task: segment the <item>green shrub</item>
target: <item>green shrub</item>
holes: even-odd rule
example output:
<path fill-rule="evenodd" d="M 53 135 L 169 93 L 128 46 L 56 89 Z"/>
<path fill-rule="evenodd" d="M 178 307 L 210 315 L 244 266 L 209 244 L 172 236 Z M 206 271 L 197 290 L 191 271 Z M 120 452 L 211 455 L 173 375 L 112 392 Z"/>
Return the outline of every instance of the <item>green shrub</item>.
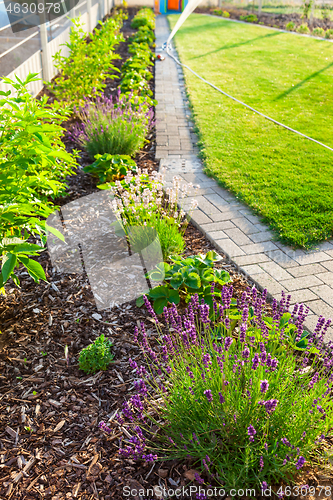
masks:
<path fill-rule="evenodd" d="M 252 23 L 254 23 L 258 22 L 258 20 L 257 16 L 253 14 L 248 14 L 250 15 L 242 15 L 240 16 L 240 20 Z"/>
<path fill-rule="evenodd" d="M 221 16 L 222 14 L 222 10 L 220 9 L 214 9 L 213 12 L 214 16 L 215 15 Z"/>
<path fill-rule="evenodd" d="M 213 297 L 217 298 L 221 298 L 221 292 L 213 287 L 211 283 L 222 286 L 231 281 L 229 273 L 223 270 L 214 270 L 212 265 L 222 259 L 215 252 L 211 251 L 204 255 L 200 255 L 190 256 L 184 259 L 176 256 L 169 257 L 173 264 L 161 263 L 152 271 L 147 276 L 153 281 L 160 282 L 164 280 L 165 284 L 152 288 L 146 296 L 154 302 L 154 309 L 157 314 L 161 314 L 164 308 L 170 303 L 178 304 L 182 298 L 187 304 L 194 294 L 198 294 L 199 298 L 211 307 L 212 313 L 213 301 Z M 137 299 L 137 305 L 140 306 L 145 302 L 142 296 Z"/>
<path fill-rule="evenodd" d="M 307 34 L 311 32 L 310 31 L 307 25 L 305 24 L 301 24 L 301 25 L 297 27 L 296 31 L 299 33 L 303 34 Z"/>
<path fill-rule="evenodd" d="M 321 13 L 323 20 L 330 20 L 331 18 L 330 10 L 329 6 L 324 4 L 321 8 Z"/>
<path fill-rule="evenodd" d="M 139 11 L 134 17 L 131 23 L 131 27 L 135 29 L 137 29 L 143 26 L 148 26 L 149 29 L 154 30 L 155 28 L 155 16 L 153 11 L 149 8 L 144 8 L 139 10 Z"/>
<path fill-rule="evenodd" d="M 15 98 L 11 92 L 0 92 L 0 143 L 1 147 L 0 162 L 0 253 L 2 264 L 0 279 L 0 291 L 4 291 L 3 286 L 10 277 L 19 285 L 19 280 L 14 271 L 16 266 L 22 263 L 35 281 L 46 280 L 44 271 L 38 262 L 27 256 L 32 255 L 36 256 L 44 248 L 26 242 L 30 235 L 41 237 L 41 243 L 45 245 L 47 229 L 62 238 L 56 230 L 48 227 L 45 220 L 56 208 L 51 200 L 64 194 L 66 185 L 63 181 L 68 175 L 73 174 L 73 169 L 76 165 L 76 152 L 72 155 L 66 152 L 65 147 L 61 139 L 65 129 L 60 125 L 69 117 L 70 111 L 66 106 L 60 107 L 59 102 L 49 106 L 47 96 L 39 100 L 33 98 L 27 88 L 29 82 L 37 81 L 36 74 L 29 74 L 23 83 L 16 76 L 16 81 L 4 78 L 4 82 L 13 86 L 15 90 Z"/>
<path fill-rule="evenodd" d="M 179 255 L 183 253 L 185 249 L 185 241 L 183 235 L 179 230 L 178 225 L 174 224 L 174 220 L 166 218 L 158 218 L 155 220 L 151 218 L 150 224 L 156 231 L 158 235 L 161 248 L 162 252 L 163 260 L 167 260 L 170 255 Z"/>
<path fill-rule="evenodd" d="M 293 31 L 295 28 L 295 23 L 293 22 L 288 22 L 286 25 L 286 30 L 291 31 Z"/>
<path fill-rule="evenodd" d="M 136 163 L 127 155 L 111 155 L 107 153 L 101 155 L 99 154 L 95 155 L 95 162 L 92 164 L 83 168 L 84 172 L 89 173 L 94 177 L 98 177 L 100 182 L 109 182 L 122 179 L 127 173 L 130 170 L 135 173 L 136 171 Z"/>
<path fill-rule="evenodd" d="M 160 339 L 159 350 L 150 344 L 146 332 L 142 329 L 142 342 L 137 328 L 135 336 L 146 356 L 145 366 L 149 366 L 149 374 L 130 359 L 130 366 L 141 380 L 137 387 L 137 394 L 123 404 L 123 417 L 130 422 L 135 436 L 120 450 L 120 454 L 128 458 L 150 460 L 186 460 L 191 456 L 191 468 L 201 470 L 204 477 L 195 476 L 196 481 L 219 484 L 228 496 L 230 489 L 255 488 L 257 492 L 270 486 L 278 486 L 293 483 L 303 466 L 324 450 L 322 440 L 332 435 L 333 417 L 331 392 L 333 359 L 331 349 L 323 345 L 323 337 L 331 321 L 319 320 L 311 345 L 300 356 L 285 348 L 286 330 L 292 330 L 299 339 L 303 332 L 306 315 L 303 305 L 294 307 L 297 325 L 293 323 L 292 315 L 286 312 L 286 299 L 274 303 L 274 314 L 269 329 L 263 320 L 265 301 L 253 289 L 251 294 L 245 292 L 237 307 L 239 320 L 237 334 L 232 335 L 230 327 L 234 321 L 232 290 L 224 286 L 222 297 L 222 313 L 210 322 L 208 316 L 208 306 L 200 305 L 198 296 L 192 297 L 186 314 L 181 317 L 174 305 L 164 313 L 167 328 L 156 323 L 157 335 L 149 338 Z M 148 312 L 154 315 L 148 302 Z"/>
<path fill-rule="evenodd" d="M 105 338 L 103 333 L 101 336 L 97 338 L 94 342 L 82 350 L 79 355 L 79 368 L 88 374 L 95 373 L 101 370 L 106 370 L 108 367 L 114 356 L 111 351 L 112 345 L 112 341 Z"/>
<path fill-rule="evenodd" d="M 328 39 L 333 39 L 333 29 L 328 29 L 327 31 L 326 29 L 325 38 Z"/>
<path fill-rule="evenodd" d="M 89 155 L 92 160 L 97 154 L 102 155 L 106 153 L 113 155 L 133 155 L 143 147 L 147 133 L 151 125 L 152 115 L 152 110 L 144 111 L 149 107 L 146 105 L 138 105 L 132 102 L 125 96 L 118 96 L 115 101 L 111 99 L 99 98 L 95 101 L 88 101 L 85 106 L 79 109 L 78 113 L 82 120 L 82 124 L 74 125 L 71 135 L 72 140 L 82 147 Z"/>
<path fill-rule="evenodd" d="M 325 30 L 323 28 L 317 27 L 318 28 L 314 28 L 312 33 L 314 36 L 321 37 L 325 37 Z"/>
<path fill-rule="evenodd" d="M 225 11 L 222 12 L 222 17 L 227 18 L 231 17 L 230 16 L 229 12 Z"/>
<path fill-rule="evenodd" d="M 123 15 L 120 11 L 116 18 L 109 18 L 103 23 L 100 22 L 100 29 L 96 29 L 89 35 L 90 39 L 89 43 L 86 42 L 86 35 L 79 18 L 72 20 L 74 26 L 71 27 L 69 41 L 65 44 L 69 51 L 68 57 L 61 55 L 61 50 L 56 53 L 53 57 L 55 66 L 59 72 L 59 76 L 53 81 L 48 83 L 48 87 L 55 95 L 57 99 L 66 100 L 73 104 L 78 105 L 83 104 L 85 98 L 100 94 L 105 87 L 104 81 L 106 77 L 113 79 L 117 76 L 111 73 L 109 71 L 117 72 L 118 70 L 112 63 L 113 60 L 121 58 L 120 56 L 114 53 L 114 48 L 119 42 L 123 41 L 123 37 L 120 31 L 123 19 Z"/>

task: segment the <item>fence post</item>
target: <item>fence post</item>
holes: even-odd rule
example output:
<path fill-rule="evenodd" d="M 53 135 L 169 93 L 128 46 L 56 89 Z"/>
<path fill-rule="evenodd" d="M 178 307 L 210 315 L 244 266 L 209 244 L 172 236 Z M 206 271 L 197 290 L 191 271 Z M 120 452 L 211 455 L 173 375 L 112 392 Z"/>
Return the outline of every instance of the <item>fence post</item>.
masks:
<path fill-rule="evenodd" d="M 86 0 L 87 6 L 87 31 L 89 34 L 92 30 L 93 29 L 91 17 L 91 6 L 92 8 L 91 0 Z"/>
<path fill-rule="evenodd" d="M 40 38 L 41 44 L 42 66 L 42 75 L 44 81 L 51 81 L 50 59 L 49 54 L 48 40 L 46 24 L 45 10 L 39 14 L 40 26 Z"/>
<path fill-rule="evenodd" d="M 261 14 L 262 8 L 262 0 L 258 0 L 258 16 L 262 15 Z"/>

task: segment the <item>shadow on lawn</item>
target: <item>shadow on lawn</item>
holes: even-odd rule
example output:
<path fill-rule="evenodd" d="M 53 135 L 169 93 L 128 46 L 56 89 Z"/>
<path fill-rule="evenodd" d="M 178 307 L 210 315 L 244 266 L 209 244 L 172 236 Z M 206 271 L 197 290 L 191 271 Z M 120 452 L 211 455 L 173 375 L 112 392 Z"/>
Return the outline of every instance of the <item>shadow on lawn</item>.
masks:
<path fill-rule="evenodd" d="M 313 73 L 297 84 L 295 86 L 291 87 L 286 91 L 281 94 L 274 99 L 274 101 L 276 101 L 287 96 L 288 95 L 292 92 L 296 90 L 308 81 L 314 78 L 331 67 L 333 66 L 333 61 L 326 66 L 320 70 Z"/>
<path fill-rule="evenodd" d="M 271 37 L 280 35 L 282 33 L 280 32 L 275 32 L 269 34 L 257 37 L 256 38 L 233 44 L 225 45 L 215 50 L 208 52 L 204 54 L 193 57 L 190 59 L 196 59 L 210 55 L 218 52 L 223 50 L 235 48 L 240 47 L 240 46 L 255 42 L 255 41 Z"/>

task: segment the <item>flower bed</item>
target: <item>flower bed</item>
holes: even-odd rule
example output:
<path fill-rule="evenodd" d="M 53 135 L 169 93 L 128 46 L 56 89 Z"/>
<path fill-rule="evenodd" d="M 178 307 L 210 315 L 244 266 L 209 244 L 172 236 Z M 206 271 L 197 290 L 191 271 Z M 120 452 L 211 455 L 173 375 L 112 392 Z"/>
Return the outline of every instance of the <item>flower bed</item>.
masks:
<path fill-rule="evenodd" d="M 58 188 L 47 193 L 42 183 L 30 185 L 41 194 L 48 209 L 105 189 L 112 191 L 119 230 L 126 234 L 129 244 L 139 252 L 154 229 L 161 243 L 163 262 L 149 272 L 150 279 L 161 283 L 141 299 L 98 313 L 87 274 L 65 275 L 57 271 L 45 251 L 36 258 L 48 281 L 35 284 L 23 267 L 16 271 L 21 283 L 21 290 L 9 278 L 0 308 L 3 329 L 0 357 L 2 383 L 0 441 L 2 459 L 0 496 L 7 498 L 102 498 L 106 500 L 124 498 L 124 486 L 137 490 L 164 484 L 172 487 L 231 482 L 230 475 L 239 472 L 237 461 L 229 460 L 214 443 L 230 445 L 225 435 L 233 431 L 232 453 L 240 447 L 251 455 L 251 474 L 259 475 L 256 485 L 285 478 L 284 474 L 302 466 L 313 446 L 314 435 L 327 431 L 331 416 L 326 396 L 304 420 L 300 411 L 291 433 L 281 418 L 296 401 L 293 389 L 304 382 L 314 385 L 304 392 L 306 404 L 321 391 L 323 380 L 315 380 L 312 374 L 294 370 L 300 359 L 293 354 L 294 349 L 313 349 L 315 342 L 302 333 L 303 305 L 288 316 L 286 301 L 269 303 L 235 270 L 189 222 L 180 206 L 188 193 L 176 177 L 173 187 L 164 193 L 162 174 L 157 174 L 150 107 L 154 103 L 151 53 L 153 17 L 151 10 L 144 9 L 128 20 L 118 13 L 117 19 L 124 23 L 121 29 L 110 19 L 92 36 L 87 48 L 79 30 L 71 38 L 73 53 L 85 54 L 88 63 L 91 42 L 104 49 L 106 44 L 114 48 L 113 57 L 103 64 L 105 77 L 108 63 L 122 70 L 96 83 L 91 72 L 84 86 L 85 94 L 72 96 L 69 79 L 55 79 L 61 82 L 49 102 L 60 92 L 69 104 L 65 111 L 48 107 L 45 99 L 27 102 L 46 113 L 46 121 L 51 122 L 50 113 L 57 110 L 59 119 L 45 130 L 44 143 L 58 146 L 59 156 L 55 169 L 50 155 L 49 171 L 44 179 Z M 140 140 L 133 148 L 122 150 L 108 128 L 116 120 L 122 137 L 130 136 L 129 121 L 142 133 Z M 134 430 L 127 422 L 139 404 L 137 390 L 144 395 L 147 428 Z M 289 388 L 290 400 L 284 399 L 279 383 L 294 372 L 298 377 Z M 62 144 L 60 122 L 70 111 L 72 116 L 64 126 L 67 132 Z M 284 440 L 275 459 L 274 439 L 277 435 Z M 85 241 L 85 252 L 95 253 L 95 241 Z M 271 463 L 277 464 L 281 473 L 270 478 Z M 98 151 L 88 149 L 93 135 L 98 143 Z M 116 29 L 104 41 L 100 39 L 111 25 Z M 197 403 L 198 418 L 188 418 Z M 250 395 L 237 399 L 244 389 L 244 382 Z M 103 121 L 111 110 L 114 119 L 108 123 Z M 88 127 L 96 119 L 97 135 Z M 217 469 L 222 465 L 225 476 L 218 478 Z M 68 175 L 66 192 L 60 180 Z M 36 134 L 31 141 L 34 145 L 39 137 L 36 130 L 29 130 Z M 328 355 L 324 365 L 328 370 L 331 361 Z M 267 429 L 267 422 L 272 422 L 277 429 Z M 157 453 L 163 462 L 152 463 Z M 250 396 L 255 403 L 249 415 Z M 67 72 L 67 62 L 62 59 L 62 68 Z M 157 316 L 164 309 L 165 320 Z M 25 266 L 33 277 L 33 267 Z M 297 451 L 289 450 L 288 440 Z M 150 417 L 157 417 L 151 428 Z M 80 151 L 70 155 L 79 144 Z M 24 158 L 28 153 L 18 148 Z M 307 424 L 307 438 L 302 428 Z M 9 223 L 8 236 L 13 237 Z M 115 38 L 122 41 L 115 47 Z M 112 142 L 112 152 L 106 148 Z"/>

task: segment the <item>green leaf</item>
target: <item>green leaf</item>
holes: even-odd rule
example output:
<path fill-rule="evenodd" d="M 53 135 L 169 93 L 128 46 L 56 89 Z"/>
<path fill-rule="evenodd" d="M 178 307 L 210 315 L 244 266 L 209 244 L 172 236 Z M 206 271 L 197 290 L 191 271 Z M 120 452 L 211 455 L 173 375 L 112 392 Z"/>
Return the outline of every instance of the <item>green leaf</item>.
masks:
<path fill-rule="evenodd" d="M 149 295 L 149 297 L 155 300 L 159 298 L 168 298 L 169 294 L 169 292 L 166 286 L 159 286 L 150 290 Z"/>
<path fill-rule="evenodd" d="M 45 221 L 45 229 L 60 239 L 61 241 L 65 242 L 65 239 L 61 232 L 55 228 L 51 226 L 49 226 Z"/>
<path fill-rule="evenodd" d="M 32 252 L 30 253 L 40 252 L 44 250 L 44 248 L 36 244 L 26 243 L 28 242 L 24 242 L 20 244 L 15 246 L 12 252 L 16 254 L 21 253 L 27 253 Z"/>
<path fill-rule="evenodd" d="M 179 292 L 176 290 L 170 289 L 169 291 L 169 295 L 168 300 L 170 303 L 179 304 L 180 300 Z"/>
<path fill-rule="evenodd" d="M 186 275 L 184 279 L 184 283 L 189 287 L 195 289 L 199 289 L 201 286 L 201 282 L 200 278 L 198 274 L 194 272 L 190 272 L 190 273 Z"/>
<path fill-rule="evenodd" d="M 13 271 L 17 262 L 17 257 L 15 254 L 9 253 L 5 255 L 5 261 L 2 267 L 1 271 L 1 275 L 3 283 L 4 284 L 6 283 Z"/>
<path fill-rule="evenodd" d="M 182 273 L 178 272 L 174 274 L 173 275 L 171 281 L 170 279 L 170 284 L 174 289 L 178 289 L 183 283 L 183 277 Z"/>
<path fill-rule="evenodd" d="M 154 310 L 156 314 L 162 314 L 163 312 L 164 307 L 166 307 L 168 303 L 168 299 L 162 297 L 155 300 L 154 305 Z"/>
<path fill-rule="evenodd" d="M 144 303 L 144 299 L 142 294 L 141 296 L 137 298 L 136 302 L 136 306 L 138 307 L 142 307 Z"/>
<path fill-rule="evenodd" d="M 19 256 L 18 259 L 26 268 L 28 272 L 37 283 L 41 278 L 43 281 L 47 281 L 44 270 L 40 264 L 36 261 L 27 257 Z"/>

